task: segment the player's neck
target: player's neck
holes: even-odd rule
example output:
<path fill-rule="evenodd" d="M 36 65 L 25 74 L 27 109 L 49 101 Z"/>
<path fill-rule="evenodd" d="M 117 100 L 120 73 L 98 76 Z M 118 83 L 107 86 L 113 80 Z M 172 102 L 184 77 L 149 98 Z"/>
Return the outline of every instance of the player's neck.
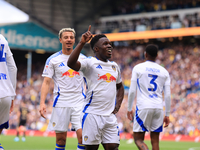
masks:
<path fill-rule="evenodd" d="M 149 59 L 145 60 L 148 61 L 155 62 L 155 59 Z"/>
<path fill-rule="evenodd" d="M 147 56 L 146 57 L 147 62 L 148 61 L 155 62 L 156 61 L 156 57 L 150 57 L 149 55 Z"/>
<path fill-rule="evenodd" d="M 95 56 L 97 60 L 100 60 L 104 62 L 107 62 L 109 60 L 107 58 L 103 58 L 98 55 Z"/>
<path fill-rule="evenodd" d="M 72 53 L 73 49 L 62 49 L 62 53 L 66 55 L 70 55 Z"/>

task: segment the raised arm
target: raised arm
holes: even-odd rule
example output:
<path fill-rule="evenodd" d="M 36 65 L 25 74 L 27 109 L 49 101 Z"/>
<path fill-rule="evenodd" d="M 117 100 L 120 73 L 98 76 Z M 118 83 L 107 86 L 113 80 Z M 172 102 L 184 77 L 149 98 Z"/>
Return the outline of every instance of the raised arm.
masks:
<path fill-rule="evenodd" d="M 67 65 L 71 68 L 76 71 L 80 71 L 79 70 L 81 66 L 79 61 L 77 61 L 80 53 L 82 49 L 86 42 L 88 42 L 92 37 L 92 35 L 90 31 L 91 27 L 91 24 L 88 29 L 88 31 L 83 34 L 82 35 L 80 42 L 79 42 L 71 54 L 68 60 Z"/>
<path fill-rule="evenodd" d="M 124 88 L 122 82 L 116 85 L 117 90 L 116 103 L 114 111 L 111 113 L 116 114 L 118 112 L 121 106 L 122 100 L 123 102 L 124 94 Z"/>

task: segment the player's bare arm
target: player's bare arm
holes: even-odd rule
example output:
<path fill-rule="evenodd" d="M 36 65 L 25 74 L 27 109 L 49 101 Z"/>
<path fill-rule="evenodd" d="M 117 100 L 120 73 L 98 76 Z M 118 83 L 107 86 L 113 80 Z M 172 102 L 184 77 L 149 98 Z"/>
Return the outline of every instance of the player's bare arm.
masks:
<path fill-rule="evenodd" d="M 117 90 L 116 103 L 114 111 L 111 113 L 116 114 L 118 112 L 121 106 L 122 100 L 123 102 L 124 94 L 124 88 L 122 82 L 116 85 Z"/>
<path fill-rule="evenodd" d="M 77 61 L 80 53 L 82 49 L 86 42 L 88 42 L 92 37 L 92 35 L 90 31 L 91 27 L 91 24 L 88 29 L 88 31 L 83 34 L 82 35 L 81 39 L 80 41 L 71 54 L 68 60 L 67 65 L 71 68 L 76 71 L 79 71 L 80 67 L 81 66 L 79 61 Z"/>
<path fill-rule="evenodd" d="M 128 105 L 127 118 L 131 121 L 133 121 L 133 118 L 134 116 L 132 108 L 134 99 L 136 94 L 136 87 L 137 83 L 135 81 L 131 81 L 131 83 L 128 96 Z"/>
<path fill-rule="evenodd" d="M 51 79 L 52 78 L 45 77 L 44 78 L 41 89 L 41 93 L 40 106 L 40 110 L 39 111 L 41 116 L 46 119 L 45 115 L 46 111 L 46 109 L 45 100 L 49 90 Z"/>

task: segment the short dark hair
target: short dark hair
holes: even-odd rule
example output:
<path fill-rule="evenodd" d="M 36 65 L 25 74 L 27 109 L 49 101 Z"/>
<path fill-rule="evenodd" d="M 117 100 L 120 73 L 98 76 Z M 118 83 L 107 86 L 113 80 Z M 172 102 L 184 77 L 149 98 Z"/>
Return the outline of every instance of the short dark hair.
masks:
<path fill-rule="evenodd" d="M 153 44 L 148 44 L 150 45 L 147 45 L 145 50 L 147 54 L 148 53 L 151 57 L 156 57 L 158 52 L 158 46 Z"/>
<path fill-rule="evenodd" d="M 92 39 L 90 43 L 92 49 L 93 49 L 95 44 L 97 43 L 100 38 L 106 37 L 107 39 L 106 35 L 102 34 L 98 34 L 96 35 L 92 38 Z"/>

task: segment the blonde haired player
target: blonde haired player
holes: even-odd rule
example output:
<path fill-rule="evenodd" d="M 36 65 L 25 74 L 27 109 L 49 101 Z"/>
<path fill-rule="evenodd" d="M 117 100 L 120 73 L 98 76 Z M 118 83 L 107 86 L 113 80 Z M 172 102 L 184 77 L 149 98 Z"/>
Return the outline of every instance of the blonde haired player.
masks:
<path fill-rule="evenodd" d="M 80 119 L 80 115 L 83 103 L 84 98 L 83 79 L 81 72 L 77 72 L 73 70 L 67 66 L 67 61 L 69 57 L 72 52 L 75 41 L 75 33 L 74 29 L 70 28 L 62 28 L 59 33 L 59 39 L 62 46 L 62 50 L 54 54 L 47 59 L 42 76 L 44 77 L 43 83 L 41 89 L 40 112 L 41 116 L 45 118 L 45 114 L 46 110 L 45 101 L 50 85 L 51 78 L 54 82 L 54 97 L 53 108 L 51 118 L 49 122 L 48 129 L 56 131 L 56 145 L 55 150 L 65 150 L 66 139 L 69 123 L 71 122 L 72 126 L 75 128 L 78 140 L 77 150 L 82 150 L 86 148 L 82 144 L 82 132 Z M 81 54 L 78 59 L 84 59 L 85 57 L 85 56 Z"/>

